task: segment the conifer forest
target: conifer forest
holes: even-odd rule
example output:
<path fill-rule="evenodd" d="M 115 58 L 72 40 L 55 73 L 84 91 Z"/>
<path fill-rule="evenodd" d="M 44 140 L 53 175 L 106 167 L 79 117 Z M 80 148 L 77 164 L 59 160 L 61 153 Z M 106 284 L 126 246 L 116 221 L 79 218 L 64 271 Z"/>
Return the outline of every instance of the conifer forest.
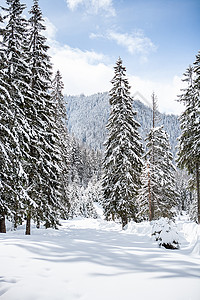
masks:
<path fill-rule="evenodd" d="M 124 66 L 123 57 L 117 57 L 113 65 L 113 76 L 110 80 L 112 86 L 109 92 L 90 95 L 67 96 L 64 92 L 64 83 L 60 70 L 54 70 L 45 33 L 45 22 L 38 0 L 33 0 L 28 19 L 24 16 L 25 4 L 20 0 L 6 0 L 6 5 L 0 9 L 0 238 L 9 238 L 9 234 L 14 234 L 23 229 L 23 236 L 37 236 L 41 230 L 45 242 L 49 233 L 54 238 L 61 234 L 58 257 L 62 254 L 65 239 L 73 238 L 68 241 L 72 257 L 78 254 L 74 245 L 79 237 L 73 235 L 72 230 L 81 231 L 83 241 L 89 237 L 89 232 L 97 228 L 100 236 L 95 235 L 90 247 L 87 240 L 83 244 L 94 263 L 96 258 L 92 249 L 98 242 L 103 253 L 109 253 L 105 247 L 106 239 L 110 239 L 108 226 L 112 226 L 112 242 L 117 241 L 119 234 L 127 234 L 118 238 L 121 246 L 132 239 L 137 230 L 138 244 L 140 236 L 150 234 L 162 249 L 181 249 L 181 243 L 177 232 L 176 221 L 187 217 L 187 221 L 197 232 L 200 224 L 200 52 L 196 53 L 196 59 L 185 71 L 183 78 L 186 87 L 181 90 L 176 100 L 184 105 L 184 109 L 180 116 L 159 113 L 159 99 L 152 89 L 151 107 L 147 106 L 131 95 L 127 70 L 129 66 Z M 0 298 L 5 299 L 88 299 L 100 299 L 97 295 L 81 297 L 64 292 L 64 286 L 60 287 L 61 295 L 27 298 L 28 292 L 14 298 L 2 290 L 0 284 Z M 118 263 L 128 264 L 130 252 L 126 259 L 115 252 L 113 243 L 111 253 L 105 258 L 110 262 L 115 258 Z M 90 222 L 94 227 L 77 227 L 77 222 Z M 121 299 L 113 291 L 114 295 L 104 299 Z M 80 257 L 84 256 L 83 249 L 78 245 L 80 249 Z M 171 296 L 171 300 L 186 299 Z M 196 268 L 196 279 L 200 276 Z M 29 247 L 37 247 L 29 242 Z M 41 248 L 40 255 L 46 250 Z M 53 255 L 50 259 L 52 265 Z"/>

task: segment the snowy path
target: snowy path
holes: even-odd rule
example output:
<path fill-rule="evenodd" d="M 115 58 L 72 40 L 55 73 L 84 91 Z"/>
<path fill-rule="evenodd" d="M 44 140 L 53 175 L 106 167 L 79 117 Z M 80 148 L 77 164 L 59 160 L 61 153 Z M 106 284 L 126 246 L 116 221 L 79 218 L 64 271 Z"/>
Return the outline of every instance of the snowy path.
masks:
<path fill-rule="evenodd" d="M 149 300 L 200 300 L 200 256 L 191 254 L 191 244 L 182 237 L 182 243 L 181 250 L 172 250 L 160 249 L 150 236 L 150 226 L 146 224 L 131 224 L 126 232 L 122 232 L 119 225 L 101 220 L 86 220 L 63 221 L 63 225 L 58 231 L 50 229 L 46 230 L 42 229 L 38 230 L 33 229 L 31 236 L 25 236 L 22 229 L 16 232 L 9 232 L 5 235 L 0 233 L 0 300 L 73 300 L 77 299 L 84 300 L 121 300 L 126 299 Z"/>

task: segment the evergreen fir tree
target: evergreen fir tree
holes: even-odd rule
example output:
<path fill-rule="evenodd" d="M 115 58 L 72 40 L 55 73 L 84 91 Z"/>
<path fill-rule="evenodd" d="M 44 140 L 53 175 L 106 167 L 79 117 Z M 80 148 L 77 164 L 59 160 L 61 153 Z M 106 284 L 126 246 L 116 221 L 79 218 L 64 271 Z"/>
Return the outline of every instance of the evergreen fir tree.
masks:
<path fill-rule="evenodd" d="M 46 44 L 46 38 L 40 33 L 45 30 L 44 22 L 41 11 L 38 4 L 38 0 L 34 0 L 33 6 L 30 11 L 31 16 L 29 20 L 30 27 L 29 36 L 29 55 L 28 59 L 31 75 L 31 79 L 30 83 L 31 89 L 30 111 L 27 117 L 29 123 L 32 127 L 32 134 L 30 142 L 30 162 L 27 166 L 27 170 L 29 183 L 29 193 L 30 199 L 34 199 L 37 205 L 33 206 L 29 200 L 26 207 L 27 223 L 27 234 L 30 234 L 30 217 L 37 221 L 38 225 L 40 221 L 44 221 L 47 228 L 50 226 L 56 227 L 60 214 L 65 209 L 61 202 L 61 183 L 59 180 L 61 158 L 59 150 L 57 147 L 59 138 L 57 125 L 55 121 L 55 113 L 57 108 L 56 104 L 52 99 L 50 95 L 52 68 L 49 55 L 47 53 L 48 47 Z"/>
<path fill-rule="evenodd" d="M 175 170 L 173 164 L 173 157 L 170 151 L 169 139 L 167 133 L 163 129 L 163 127 L 156 127 L 160 120 L 160 115 L 158 110 L 157 99 L 154 92 L 152 95 L 152 128 L 149 133 L 146 139 L 147 143 L 146 145 L 147 149 L 145 156 L 146 164 L 143 169 L 141 180 L 142 180 L 142 186 L 139 192 L 138 203 L 139 210 L 138 214 L 139 220 L 150 220 L 157 219 L 161 217 L 165 217 L 172 218 L 173 216 L 172 208 L 174 207 L 176 203 L 177 195 L 175 185 L 175 179 L 174 174 Z"/>
<path fill-rule="evenodd" d="M 161 215 L 162 217 L 166 217 L 170 219 L 171 219 L 175 216 L 176 212 L 178 196 L 178 193 L 176 189 L 175 172 L 175 168 L 173 162 L 173 156 L 170 150 L 169 138 L 167 134 L 164 130 L 160 130 L 159 134 L 161 135 L 158 137 L 160 140 L 160 146 L 162 150 L 161 157 L 162 157 L 161 162 L 161 169 L 162 171 L 160 181 L 161 179 L 161 198 L 158 202 L 159 208 L 160 206 Z M 155 210 L 155 217 L 156 215 L 156 208 Z"/>
<path fill-rule="evenodd" d="M 190 205 L 190 195 L 191 191 L 189 190 L 188 183 L 190 176 L 188 175 L 186 170 L 184 170 L 177 168 L 175 176 L 176 180 L 176 189 L 178 193 L 179 197 L 178 198 L 178 209 L 181 215 L 183 211 L 188 212 Z"/>
<path fill-rule="evenodd" d="M 154 200 L 156 196 L 156 183 L 153 175 L 152 168 L 150 168 L 150 164 L 149 160 L 147 160 L 144 165 L 142 170 L 141 177 L 141 187 L 139 190 L 139 192 L 137 200 L 138 206 L 138 210 L 137 217 L 138 221 L 149 220 L 150 222 L 153 218 L 152 212 L 153 213 L 154 211 Z"/>
<path fill-rule="evenodd" d="M 184 75 L 185 77 L 182 81 L 186 81 L 188 85 L 186 89 L 184 89 L 182 95 L 179 96 L 179 101 L 185 103 L 185 110 L 180 117 L 180 121 L 182 133 L 179 139 L 178 164 L 179 168 L 187 168 L 188 173 L 192 175 L 193 181 L 197 194 L 198 223 L 200 223 L 200 173 L 200 54 L 198 54 L 196 60 L 194 64 L 195 67 L 189 66 Z"/>
<path fill-rule="evenodd" d="M 83 181 L 83 161 L 81 153 L 81 147 L 79 141 L 73 136 L 71 140 L 70 160 L 70 172 L 69 177 L 70 183 L 74 182 L 75 178 L 75 176 L 77 176 L 79 177 L 80 185 L 82 185 Z"/>
<path fill-rule="evenodd" d="M 12 123 L 13 125 L 13 115 L 10 109 L 11 101 L 12 101 L 8 91 L 9 91 L 9 87 L 6 78 L 6 73 L 5 71 L 7 66 L 5 54 L 1 49 L 0 52 L 0 233 L 6 232 L 5 219 L 6 215 L 12 214 L 12 210 L 13 204 L 9 196 L 12 192 L 11 173 L 13 163 L 12 159 L 13 159 L 11 144 L 15 144 L 14 138 L 10 129 Z"/>
<path fill-rule="evenodd" d="M 200 225 L 200 50 L 196 57 L 196 61 L 194 63 L 195 81 L 194 80 L 195 96 L 195 109 L 194 113 L 196 117 L 196 121 L 194 125 L 194 142 L 192 152 L 193 150 L 193 155 L 195 158 L 195 178 L 196 186 L 197 202 L 197 206 L 198 222 Z"/>
<path fill-rule="evenodd" d="M 113 87 L 110 92 L 110 102 L 111 108 L 109 120 L 107 125 L 108 133 L 108 138 L 105 144 L 104 171 L 103 185 L 105 201 L 104 204 L 105 215 L 108 220 L 111 216 L 113 218 L 120 218 L 122 225 L 123 229 L 130 219 L 136 219 L 136 197 L 141 184 L 140 179 L 140 175 L 143 163 L 141 159 L 142 151 L 142 146 L 140 141 L 140 137 L 138 132 L 139 124 L 135 119 L 135 113 L 132 108 L 132 100 L 130 96 L 130 87 L 125 74 L 126 70 L 122 65 L 122 60 L 119 58 L 114 69 L 115 69 L 115 74 L 112 81 Z"/>
<path fill-rule="evenodd" d="M 155 168 L 156 168 L 155 161 L 155 147 L 154 130 L 156 126 L 160 120 L 159 118 L 159 114 L 157 102 L 157 98 L 154 92 L 153 91 L 152 98 L 152 129 L 151 143 L 152 141 L 151 148 L 151 157 L 147 165 L 148 169 L 148 190 L 149 210 L 149 220 L 151 221 L 154 217 L 154 205 L 156 197 L 156 193 L 158 192 L 156 187 Z"/>
<path fill-rule="evenodd" d="M 2 38 L 1 47 L 1 78 L 6 85 L 6 89 L 7 95 L 5 99 L 9 99 L 9 113 L 7 116 L 6 133 L 5 131 L 4 141 L 9 149 L 10 153 L 10 174 L 6 176 L 6 180 L 4 182 L 9 190 L 9 195 L 5 191 L 4 199 L 8 199 L 8 205 L 13 204 L 10 208 L 11 215 L 15 221 L 15 227 L 22 217 L 24 211 L 22 211 L 24 202 L 27 198 L 27 176 L 24 170 L 24 161 L 26 161 L 28 156 L 28 145 L 30 130 L 29 124 L 27 122 L 24 111 L 24 108 L 28 100 L 29 80 L 30 74 L 27 62 L 27 46 L 26 42 L 27 36 L 27 21 L 21 16 L 26 5 L 22 5 L 19 0 L 6 0 L 8 8 L 3 8 L 6 13 L 5 18 L 7 22 L 6 26 L 1 31 Z"/>
<path fill-rule="evenodd" d="M 166 133 L 162 127 L 156 127 L 151 129 L 147 139 L 147 152 L 145 155 L 148 160 L 147 163 L 147 169 L 144 169 L 143 173 L 142 182 L 143 184 L 139 194 L 138 200 L 139 206 L 139 213 L 140 219 L 144 219 L 149 220 L 158 219 L 161 217 L 173 218 L 174 214 L 174 208 L 176 207 L 178 194 L 177 196 L 175 181 L 175 169 L 173 165 L 173 157 L 170 151 L 169 139 Z"/>
<path fill-rule="evenodd" d="M 69 188 L 69 213 L 67 214 L 70 216 L 68 217 L 73 219 L 74 217 L 81 216 L 80 205 L 80 180 L 78 175 L 76 171 L 74 173 L 73 181 L 70 183 Z"/>
<path fill-rule="evenodd" d="M 60 180 L 62 187 L 62 202 L 68 212 L 69 207 L 68 190 L 69 179 L 68 181 L 69 173 L 69 150 L 70 146 L 69 143 L 69 137 L 67 127 L 67 118 L 66 105 L 62 91 L 64 87 L 64 85 L 62 81 L 62 77 L 59 71 L 58 70 L 53 81 L 52 82 L 52 91 L 51 95 L 52 99 L 56 104 L 55 122 L 57 127 L 58 133 L 58 143 L 57 148 L 59 149 L 61 158 L 60 165 Z"/>

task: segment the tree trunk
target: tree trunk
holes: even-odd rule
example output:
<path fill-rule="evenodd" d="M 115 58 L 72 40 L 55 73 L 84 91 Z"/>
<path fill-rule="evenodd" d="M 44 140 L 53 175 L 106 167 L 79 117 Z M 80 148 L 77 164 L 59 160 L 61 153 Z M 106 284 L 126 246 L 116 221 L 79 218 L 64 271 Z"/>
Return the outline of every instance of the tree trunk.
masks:
<path fill-rule="evenodd" d="M 112 221 L 115 221 L 115 215 L 112 211 Z"/>
<path fill-rule="evenodd" d="M 200 184 L 199 179 L 200 181 L 199 175 L 200 177 L 199 170 L 199 165 L 200 164 L 196 163 L 196 178 L 197 194 L 197 199 L 198 215 L 198 224 L 200 224 Z"/>
<path fill-rule="evenodd" d="M 40 221 L 38 217 L 37 219 L 36 228 L 39 229 L 40 227 Z"/>
<path fill-rule="evenodd" d="M 6 216 L 1 216 L 0 219 L 0 233 L 6 233 L 5 217 Z"/>
<path fill-rule="evenodd" d="M 26 223 L 26 232 L 25 233 L 26 235 L 30 235 L 31 231 L 31 213 L 29 212 L 27 216 Z"/>
<path fill-rule="evenodd" d="M 50 225 L 50 222 L 46 221 L 45 226 L 46 230 L 47 229 L 51 227 Z"/>
<path fill-rule="evenodd" d="M 123 216 L 121 217 L 122 221 L 122 230 L 125 230 L 125 226 L 129 223 L 128 222 L 127 216 Z"/>
<path fill-rule="evenodd" d="M 150 180 L 149 165 L 150 164 L 147 164 L 148 172 L 148 191 L 149 205 L 149 221 L 152 221 L 152 206 L 151 195 Z"/>

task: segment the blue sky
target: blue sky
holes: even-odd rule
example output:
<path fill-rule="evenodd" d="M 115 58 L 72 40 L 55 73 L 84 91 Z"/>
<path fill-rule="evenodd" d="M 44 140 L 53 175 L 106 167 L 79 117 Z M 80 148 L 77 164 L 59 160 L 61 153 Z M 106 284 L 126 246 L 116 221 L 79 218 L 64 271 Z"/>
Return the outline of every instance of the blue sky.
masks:
<path fill-rule="evenodd" d="M 83 93 L 87 95 L 97 92 L 107 91 L 111 88 L 110 81 L 113 76 L 113 67 L 118 57 L 121 57 L 127 69 L 127 73 L 133 94 L 140 92 L 150 103 L 153 90 L 157 94 L 160 110 L 170 113 L 179 113 L 183 109 L 175 100 L 181 86 L 181 77 L 187 67 L 195 61 L 195 56 L 200 49 L 200 0 L 195 0 L 40 0 L 39 3 L 46 21 L 48 42 L 51 47 L 50 53 L 55 69 L 60 69 L 64 80 L 66 94 L 78 94 Z M 22 0 L 30 8 L 32 0 Z"/>

